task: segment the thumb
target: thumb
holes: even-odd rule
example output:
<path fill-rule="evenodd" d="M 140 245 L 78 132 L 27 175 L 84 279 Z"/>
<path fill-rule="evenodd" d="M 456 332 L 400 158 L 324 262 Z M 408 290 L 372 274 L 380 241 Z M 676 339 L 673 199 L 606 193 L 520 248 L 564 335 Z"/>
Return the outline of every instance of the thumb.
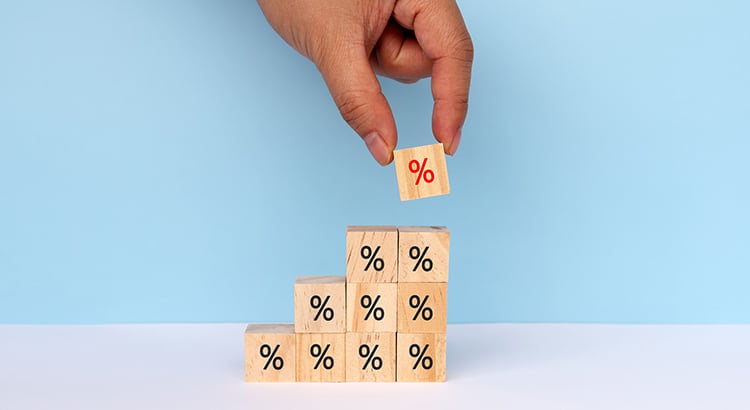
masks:
<path fill-rule="evenodd" d="M 383 166 L 389 164 L 393 158 L 393 151 L 397 142 L 397 132 L 392 112 L 388 103 L 382 92 L 381 87 L 370 64 L 368 56 L 363 48 L 354 50 L 325 59 L 319 63 L 318 67 L 337 106 L 343 118 L 350 126 L 363 140 L 374 159 Z"/>

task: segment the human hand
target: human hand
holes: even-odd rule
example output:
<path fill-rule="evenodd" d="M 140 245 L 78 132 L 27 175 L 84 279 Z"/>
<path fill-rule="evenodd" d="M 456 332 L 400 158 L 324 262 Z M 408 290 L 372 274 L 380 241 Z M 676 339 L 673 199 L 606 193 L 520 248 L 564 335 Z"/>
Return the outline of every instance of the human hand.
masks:
<path fill-rule="evenodd" d="M 443 143 L 446 154 L 454 155 L 461 139 L 461 129 L 466 116 L 473 55 L 473 44 L 455 0 L 257 0 L 270 24 L 291 46 L 314 62 L 321 73 L 343 118 L 364 141 L 373 157 L 382 165 L 390 164 L 397 141 L 397 132 L 392 112 L 376 77 L 376 73 L 406 83 L 411 83 L 426 77 L 432 76 L 431 87 L 434 101 L 432 127 L 436 140 Z"/>

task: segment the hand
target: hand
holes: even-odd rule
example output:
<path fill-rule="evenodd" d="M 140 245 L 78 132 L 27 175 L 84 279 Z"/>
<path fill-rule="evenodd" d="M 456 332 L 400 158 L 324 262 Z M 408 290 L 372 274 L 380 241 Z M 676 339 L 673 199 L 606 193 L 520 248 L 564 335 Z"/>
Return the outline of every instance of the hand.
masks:
<path fill-rule="evenodd" d="M 397 141 L 397 133 L 393 115 L 375 73 L 408 83 L 430 76 L 434 103 L 432 121 L 433 134 L 438 141 L 443 143 L 446 154 L 454 155 L 461 139 L 461 129 L 466 116 L 473 55 L 473 44 L 455 0 L 257 0 L 271 26 L 291 45 L 314 62 L 321 73 L 343 118 L 365 142 L 373 157 L 382 165 L 390 164 Z"/>

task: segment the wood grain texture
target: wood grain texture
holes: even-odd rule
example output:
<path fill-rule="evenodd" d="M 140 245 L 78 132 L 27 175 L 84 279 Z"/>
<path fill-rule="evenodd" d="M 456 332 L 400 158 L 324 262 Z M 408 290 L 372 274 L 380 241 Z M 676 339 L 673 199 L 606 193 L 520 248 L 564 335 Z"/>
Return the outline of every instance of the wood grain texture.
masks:
<path fill-rule="evenodd" d="M 347 288 L 347 332 L 395 332 L 397 328 L 397 295 L 398 287 L 396 283 L 348 283 Z"/>
<path fill-rule="evenodd" d="M 401 201 L 410 200 L 446 194 L 450 194 L 450 187 L 443 145 L 440 143 L 394 151 L 394 162 Z"/>
<path fill-rule="evenodd" d="M 398 332 L 413 333 L 445 333 L 447 326 L 447 283 L 398 283 L 398 304 L 397 308 L 398 318 Z"/>
<path fill-rule="evenodd" d="M 244 335 L 245 361 L 245 382 L 296 382 L 296 340 L 293 324 L 249 324 L 246 329 Z"/>
<path fill-rule="evenodd" d="M 396 382 L 396 332 L 372 333 L 359 333 L 347 332 L 346 337 L 346 382 Z"/>
<path fill-rule="evenodd" d="M 446 378 L 446 333 L 421 333 L 417 334 L 405 333 L 397 333 L 397 382 L 444 382 Z"/>
<path fill-rule="evenodd" d="M 298 277 L 295 283 L 294 290 L 295 332 L 300 333 L 343 333 L 346 329 L 346 282 L 344 276 L 312 276 L 308 277 Z"/>
<path fill-rule="evenodd" d="M 447 282 L 449 269 L 450 239 L 450 233 L 446 227 L 438 226 L 406 226 L 398 228 L 399 234 L 399 267 L 398 282 Z"/>
<path fill-rule="evenodd" d="M 372 283 L 377 282 L 396 283 L 398 275 L 398 229 L 394 226 L 348 226 L 346 232 L 346 275 L 348 283 Z"/>
<path fill-rule="evenodd" d="M 346 378 L 346 342 L 345 333 L 297 333 L 296 337 L 297 369 L 297 382 L 344 382 Z"/>

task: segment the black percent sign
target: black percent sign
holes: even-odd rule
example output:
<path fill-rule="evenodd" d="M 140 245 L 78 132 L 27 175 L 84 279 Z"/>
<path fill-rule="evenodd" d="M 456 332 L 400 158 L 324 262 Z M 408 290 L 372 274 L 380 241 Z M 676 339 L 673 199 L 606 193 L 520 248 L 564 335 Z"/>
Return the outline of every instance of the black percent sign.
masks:
<path fill-rule="evenodd" d="M 267 360 L 262 370 L 267 370 L 270 364 L 276 370 L 280 370 L 283 368 L 284 364 L 283 358 L 277 355 L 280 346 L 278 343 L 272 350 L 271 346 L 267 344 L 263 344 L 260 348 L 260 356 Z"/>
<path fill-rule="evenodd" d="M 375 344 L 372 349 L 366 344 L 362 344 L 359 348 L 359 356 L 364 359 L 366 359 L 364 364 L 361 369 L 364 370 L 369 366 L 374 370 L 381 370 L 383 363 L 382 358 L 375 355 L 380 345 Z"/>
<path fill-rule="evenodd" d="M 432 357 L 426 355 L 429 348 L 429 344 L 425 344 L 424 348 L 421 348 L 419 344 L 412 344 L 409 349 L 409 356 L 416 359 L 412 368 L 414 370 L 421 366 L 424 370 L 430 370 L 433 365 L 433 361 Z"/>
<path fill-rule="evenodd" d="M 334 357 L 327 355 L 330 348 L 330 344 L 326 344 L 324 348 L 319 344 L 312 344 L 310 348 L 310 354 L 313 358 L 317 358 L 317 361 L 314 366 L 314 369 L 318 369 L 322 363 L 324 369 L 329 370 L 333 368 L 334 364 Z"/>
<path fill-rule="evenodd" d="M 381 272 L 384 268 L 384 260 L 377 256 L 381 248 L 380 246 L 377 246 L 373 252 L 372 248 L 366 245 L 361 248 L 360 255 L 362 258 L 368 261 L 364 269 L 366 272 L 372 266 L 376 272 Z"/>
<path fill-rule="evenodd" d="M 409 258 L 416 261 L 416 263 L 412 269 L 413 272 L 416 272 L 420 267 L 425 272 L 430 272 L 433 267 L 433 263 L 432 259 L 426 257 L 429 247 L 430 246 L 426 246 L 423 250 L 416 246 L 412 246 L 409 250 Z"/>
<path fill-rule="evenodd" d="M 416 320 L 421 316 L 422 320 L 429 321 L 433 318 L 433 311 L 431 307 L 425 307 L 430 295 L 425 295 L 424 298 L 421 298 L 417 295 L 411 295 L 409 299 L 409 306 L 416 311 L 412 319 L 412 320 Z"/>
<path fill-rule="evenodd" d="M 312 308 L 317 310 L 313 320 L 317 321 L 322 314 L 324 321 L 331 321 L 334 316 L 334 310 L 330 307 L 326 307 L 330 299 L 330 295 L 325 297 L 325 299 L 321 299 L 320 295 L 313 295 L 310 300 L 310 305 Z"/>
<path fill-rule="evenodd" d="M 371 316 L 377 321 L 381 321 L 384 317 L 384 310 L 382 307 L 378 306 L 381 296 L 377 295 L 374 300 L 369 295 L 365 295 L 361 297 L 360 302 L 361 307 L 368 310 L 365 316 L 364 320 L 368 320 Z"/>

